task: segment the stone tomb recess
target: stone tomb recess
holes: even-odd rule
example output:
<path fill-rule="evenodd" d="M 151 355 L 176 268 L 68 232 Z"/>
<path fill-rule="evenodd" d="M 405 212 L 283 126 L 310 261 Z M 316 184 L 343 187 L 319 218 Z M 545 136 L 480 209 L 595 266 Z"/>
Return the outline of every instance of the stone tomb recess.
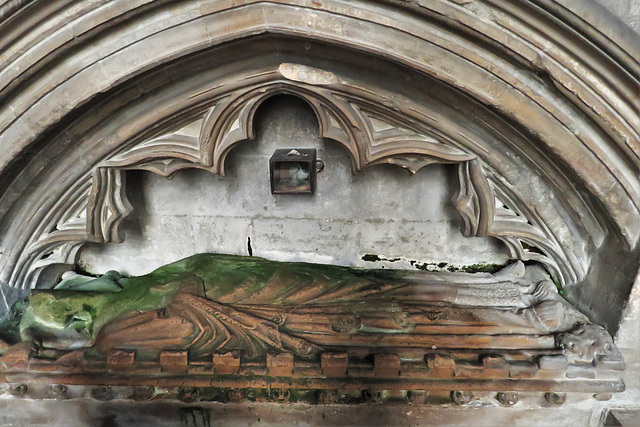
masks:
<path fill-rule="evenodd" d="M 556 406 L 570 393 L 582 398 L 606 399 L 623 390 L 623 360 L 612 341 L 640 264 L 639 38 L 591 0 L 556 1 L 440 0 L 410 2 L 357 0 L 217 1 L 32 0 L 8 2 L 0 7 L 0 375 L 3 390 L 22 397 L 205 401 L 302 401 L 316 404 L 391 401 L 473 404 L 481 395 L 508 407 L 530 392 Z M 325 162 L 314 195 L 282 196 L 270 194 L 268 160 L 277 148 L 314 148 Z M 288 135 L 289 124 L 270 134 L 260 123 L 261 110 L 284 100 L 301 112 L 288 116 L 300 132 Z M 162 204 L 163 191 L 173 183 L 181 194 Z M 205 201 L 191 189 L 208 190 L 211 183 L 220 190 Z"/>
<path fill-rule="evenodd" d="M 619 374 L 625 365 L 606 329 L 592 323 L 559 295 L 553 276 L 537 263 L 478 264 L 456 267 L 455 259 L 437 263 L 441 248 L 420 247 L 417 241 L 411 252 L 387 262 L 372 253 L 342 262 L 369 265 L 377 258 L 377 270 L 313 263 L 271 261 L 258 257 L 201 253 L 161 267 L 149 274 L 130 278 L 113 271 L 94 277 L 65 272 L 55 283 L 43 283 L 27 299 L 17 303 L 5 321 L 2 371 L 14 395 L 67 398 L 85 396 L 107 401 L 117 397 L 138 400 L 165 399 L 227 401 L 262 400 L 349 404 L 389 401 L 469 403 L 477 394 L 492 394 L 503 405 L 514 405 L 520 392 L 543 392 L 549 404 L 561 404 L 566 392 L 589 393 L 603 399 L 625 388 Z M 236 170 L 222 180 L 234 180 L 245 185 L 255 184 L 256 175 L 244 180 L 239 177 L 249 169 L 266 169 L 266 154 L 275 147 L 267 142 L 279 139 L 276 147 L 294 143 L 301 135 L 318 144 L 325 142 L 298 125 L 281 128 L 290 119 L 305 121 L 305 102 L 289 96 L 265 101 L 266 114 L 257 114 L 258 145 L 228 160 Z M 90 245 L 77 256 L 79 265 L 94 272 L 121 264 L 129 275 L 179 253 L 186 244 L 172 231 L 165 240 L 135 237 L 135 227 L 151 227 L 143 212 L 122 226 L 126 234 L 133 234 L 133 249 L 127 249 L 128 242 L 116 246 Z M 283 234 L 284 245 L 268 241 L 269 233 L 259 233 L 260 215 L 239 219 L 254 224 L 254 244 L 268 254 L 293 259 L 309 259 L 308 251 L 296 250 L 294 237 Z M 249 248 L 219 237 L 216 246 L 193 234 L 181 238 L 216 249 L 243 252 Z M 301 203 L 309 209 L 309 198 L 289 197 L 285 217 L 278 219 L 296 231 L 295 204 Z M 255 208 L 264 203 L 277 213 L 277 198 L 252 189 L 245 193 L 237 189 L 235 198 L 259 195 Z M 505 262 L 499 247 L 479 241 L 475 256 Z M 362 248 L 315 249 L 323 256 L 362 253 Z M 322 150 L 343 169 L 345 152 Z M 383 248 L 371 246 L 366 250 L 398 254 L 393 241 Z M 325 178 L 325 193 L 344 185 L 345 175 L 336 184 Z M 375 207 L 356 210 L 356 219 L 370 216 Z M 313 238 L 340 241 L 340 236 L 326 232 Z M 407 262 L 418 254 L 435 261 L 430 263 Z M 225 228 L 210 224 L 213 233 L 226 233 Z M 143 211 L 145 202 L 137 200 L 131 206 Z M 438 185 L 438 181 L 428 175 L 426 185 Z M 401 180 L 408 192 L 414 190 L 409 181 Z M 417 225 L 447 228 L 447 223 Z M 402 264 L 411 269 L 384 269 Z M 220 181 L 209 188 L 220 193 Z M 133 200 L 136 192 L 130 188 L 126 195 Z M 51 275 L 42 275 L 40 281 L 53 280 Z M 453 239 L 447 249 L 456 252 Z M 185 210 L 204 209 L 193 204 Z M 188 124 L 181 133 L 197 127 Z M 386 184 L 394 179 L 387 171 Z M 402 190 L 394 198 L 402 199 Z"/>

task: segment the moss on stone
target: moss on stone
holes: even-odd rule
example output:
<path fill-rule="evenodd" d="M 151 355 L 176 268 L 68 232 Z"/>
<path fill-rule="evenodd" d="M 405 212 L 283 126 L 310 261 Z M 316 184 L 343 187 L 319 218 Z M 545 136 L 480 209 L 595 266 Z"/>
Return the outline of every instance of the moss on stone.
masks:
<path fill-rule="evenodd" d="M 20 332 L 20 323 L 25 311 L 29 305 L 29 301 L 26 299 L 19 300 L 14 304 L 8 314 L 3 317 L 0 321 L 0 339 L 8 344 L 14 344 L 21 341 Z"/>
<path fill-rule="evenodd" d="M 412 272 L 405 270 L 372 270 L 347 267 L 296 262 L 280 262 L 254 257 L 219 254 L 198 254 L 162 267 L 146 275 L 127 279 L 122 289 L 116 292 L 106 292 L 71 290 L 37 290 L 32 292 L 29 299 L 30 305 L 24 312 L 20 326 L 24 339 L 52 336 L 63 336 L 70 340 L 93 341 L 99 330 L 108 322 L 127 313 L 157 310 L 170 304 L 177 293 L 182 290 L 207 297 L 212 300 L 226 298 L 228 303 L 238 302 L 249 296 L 260 294 L 262 304 L 289 304 L 300 303 L 292 295 L 303 289 L 313 289 L 316 295 L 329 294 L 337 289 L 356 289 L 360 292 L 374 292 L 386 283 L 401 279 Z M 447 268 L 470 273 L 481 272 L 494 272 L 503 267 L 495 264 L 478 263 L 468 266 Z M 427 268 L 416 264 L 417 268 Z M 13 330 L 15 336 L 15 323 Z"/>
<path fill-rule="evenodd" d="M 476 273 L 481 272 L 490 273 L 494 273 L 502 269 L 504 266 L 498 264 L 480 263 L 458 267 L 457 271 L 469 273 Z"/>
<path fill-rule="evenodd" d="M 344 286 L 366 285 L 373 289 L 385 281 L 402 277 L 405 273 L 398 270 L 379 271 L 346 267 L 295 262 L 290 263 L 266 260 L 262 258 L 220 254 L 198 254 L 159 268 L 148 275 L 131 278 L 126 281 L 122 290 L 115 292 L 108 292 L 60 290 L 33 291 L 29 298 L 30 306 L 23 314 L 20 329 L 24 332 L 23 339 L 29 338 L 31 328 L 44 330 L 48 333 L 74 332 L 87 341 L 93 340 L 101 327 L 111 320 L 133 311 L 142 312 L 159 309 L 168 305 L 179 291 L 193 287 L 194 293 L 205 294 L 208 299 L 215 300 L 241 289 L 245 295 L 255 294 L 275 280 L 283 284 L 266 303 L 286 303 L 291 290 L 309 285 L 322 286 L 327 291 Z"/>

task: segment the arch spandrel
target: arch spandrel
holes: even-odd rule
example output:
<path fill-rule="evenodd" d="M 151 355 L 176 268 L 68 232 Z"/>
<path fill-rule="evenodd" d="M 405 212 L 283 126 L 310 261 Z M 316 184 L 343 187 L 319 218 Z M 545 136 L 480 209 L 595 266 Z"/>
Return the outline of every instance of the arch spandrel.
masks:
<path fill-rule="evenodd" d="M 411 38 L 395 45 L 391 50 L 398 60 L 459 88 L 486 103 L 504 109 L 507 115 L 519 114 L 526 103 L 535 108 L 527 108 L 522 119 L 514 116 L 515 120 L 525 123 L 566 160 L 577 162 L 592 169 L 581 176 L 587 186 L 594 186 L 593 176 L 603 177 L 607 174 L 596 173 L 598 167 L 591 150 L 604 160 L 608 154 L 598 152 L 598 131 L 586 123 L 574 119 L 570 103 L 563 102 L 534 77 L 535 72 L 524 73 L 510 62 L 450 31 L 436 31 L 432 21 L 415 22 L 410 15 L 384 9 L 377 14 L 374 5 L 361 8 L 361 12 L 356 14 L 357 6 L 348 7 L 326 4 L 323 11 L 315 11 L 327 15 L 312 22 L 291 18 L 287 5 L 282 3 L 261 5 L 257 13 L 250 2 L 241 2 L 234 7 L 243 7 L 242 21 L 229 25 L 224 19 L 231 19 L 221 3 L 210 9 L 205 4 L 198 10 L 180 9 L 172 10 L 181 26 L 168 26 L 164 35 L 159 32 L 126 46 L 136 37 L 124 36 L 106 43 L 112 53 L 109 57 L 114 65 L 109 68 L 108 61 L 99 61 L 94 69 L 90 66 L 78 71 L 82 64 L 75 60 L 71 72 L 78 73 L 71 76 L 64 103 L 69 106 L 78 101 L 76 97 L 105 90 L 122 80 L 125 75 L 132 76 L 144 70 L 150 64 L 174 59 L 180 50 L 185 53 L 204 48 L 215 43 L 210 34 L 202 31 L 210 26 L 221 42 L 231 39 L 246 25 L 245 33 L 257 33 L 268 31 L 301 34 L 305 37 L 329 40 L 367 51 L 376 51 L 374 46 L 376 38 L 380 47 L 401 39 L 400 34 L 411 34 Z M 476 14 L 461 6 L 444 2 L 441 7 L 449 15 L 486 28 L 485 35 L 498 37 L 501 26 L 485 21 L 487 14 Z M 370 37 L 364 38 L 361 45 L 357 45 L 358 35 L 331 34 L 331 29 L 346 27 L 348 19 L 354 19 L 350 12 L 359 17 L 359 24 L 348 28 L 361 28 Z M 612 161 L 608 166 L 619 171 L 618 176 L 623 187 L 633 187 L 634 173 L 622 166 L 615 153 L 608 153 Z M 71 80 L 86 72 L 82 79 L 99 82 L 104 86 L 93 91 L 74 91 Z M 24 126 L 13 127 L 27 144 L 29 134 L 38 134 L 37 128 L 29 126 L 25 116 Z M 508 45 L 519 58 L 527 50 L 541 54 L 540 50 L 524 44 L 519 48 Z M 602 191 L 592 188 L 606 201 L 611 185 L 604 182 Z M 33 97 L 46 96 L 46 86 L 31 88 Z M 631 227 L 638 228 L 633 219 L 618 211 L 622 221 L 630 222 Z M 591 151 L 566 150 L 573 145 L 580 146 L 585 143 Z M 637 232 L 624 231 L 628 241 L 637 241 Z M 33 114 L 55 121 L 56 114 L 37 113 L 34 109 Z M 64 82 L 64 73 L 58 73 L 51 84 Z M 569 76 L 576 71 L 567 66 L 560 69 Z M 226 34 L 218 28 L 234 28 L 235 33 Z M 169 46 L 160 42 L 161 37 L 171 37 Z M 610 110 L 609 103 L 601 103 L 602 111 Z M 637 195 L 632 191 L 629 195 L 637 206 Z M 18 119 L 22 116 L 19 106 L 14 112 Z M 413 49 L 421 53 L 420 58 L 414 58 Z M 202 22 L 193 17 L 199 14 L 206 21 Z M 145 60 L 138 52 L 144 52 L 150 57 Z M 583 142 L 570 144 L 576 137 Z M 617 102 L 612 105 L 630 105 L 624 102 Z M 558 145 L 558 140 L 565 140 L 567 144 Z M 375 17 L 385 17 L 377 24 Z M 437 2 L 434 11 L 441 11 Z M 536 59 L 529 55 L 529 60 L 534 63 Z M 387 15 L 395 15 L 393 22 Z M 566 123 L 560 127 L 555 121 Z M 11 137 L 17 143 L 22 139 Z M 135 50 L 136 55 L 126 55 Z M 633 129 L 626 125 L 619 128 Z M 135 67 L 128 70 L 126 64 Z M 550 122 L 546 115 L 553 117 Z M 581 70 L 584 75 L 589 70 Z M 174 48 L 173 54 L 168 48 Z"/>

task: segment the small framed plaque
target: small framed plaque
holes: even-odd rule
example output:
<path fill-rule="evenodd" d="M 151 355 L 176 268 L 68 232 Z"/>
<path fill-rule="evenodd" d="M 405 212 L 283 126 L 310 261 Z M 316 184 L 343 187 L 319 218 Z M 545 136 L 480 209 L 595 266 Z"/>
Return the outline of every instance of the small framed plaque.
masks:
<path fill-rule="evenodd" d="M 294 195 L 305 194 L 315 194 L 317 167 L 316 149 L 277 149 L 270 160 L 270 168 L 271 194 L 290 194 Z"/>

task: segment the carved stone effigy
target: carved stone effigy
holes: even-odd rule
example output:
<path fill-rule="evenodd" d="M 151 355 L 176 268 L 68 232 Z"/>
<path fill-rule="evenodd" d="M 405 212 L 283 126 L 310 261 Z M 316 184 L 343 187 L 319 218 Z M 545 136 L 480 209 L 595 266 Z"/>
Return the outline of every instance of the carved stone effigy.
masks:
<path fill-rule="evenodd" d="M 219 399 L 241 399 L 260 389 L 283 394 L 297 389 L 300 400 L 316 402 L 354 398 L 370 400 L 384 393 L 451 392 L 455 402 L 470 392 L 568 391 L 607 394 L 625 389 L 617 371 L 624 369 L 624 363 L 607 332 L 587 319 L 559 296 L 547 272 L 518 262 L 495 274 L 356 269 L 329 265 L 275 262 L 253 257 L 200 254 L 161 268 L 148 275 L 124 280 L 113 274 L 97 279 L 66 278 L 54 289 L 33 291 L 25 308 L 14 310 L 14 324 L 19 323 L 19 334 L 6 335 L 0 367 L 3 380 L 10 383 L 35 383 L 130 387 L 132 394 L 141 387 L 155 387 L 183 398 L 204 387 L 222 390 Z"/>

